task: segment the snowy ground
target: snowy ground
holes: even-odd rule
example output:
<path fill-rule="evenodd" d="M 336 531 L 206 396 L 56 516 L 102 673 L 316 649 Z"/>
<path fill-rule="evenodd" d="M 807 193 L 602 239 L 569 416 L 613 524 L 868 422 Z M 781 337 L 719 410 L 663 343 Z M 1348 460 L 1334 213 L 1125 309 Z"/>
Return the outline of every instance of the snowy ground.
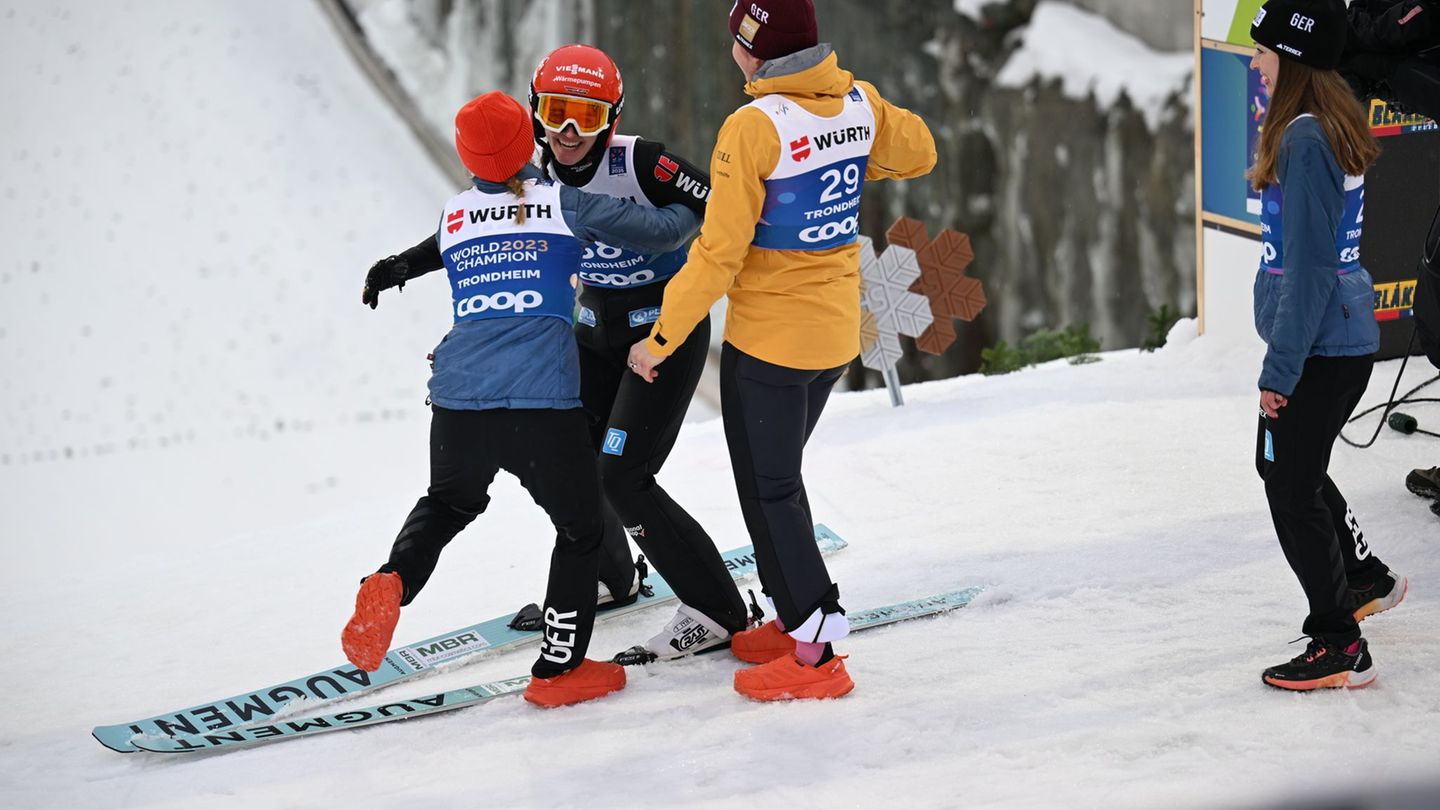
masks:
<path fill-rule="evenodd" d="M 544 713 L 514 699 L 437 718 L 187 761 L 106 752 L 88 737 L 89 728 L 233 693 L 335 664 L 356 578 L 378 564 L 424 478 L 424 420 L 353 425 L 264 440 L 237 439 L 0 470 L 0 490 L 13 505 L 3 516 L 4 570 L 20 574 L 0 598 L 10 656 L 0 668 L 8 705 L 0 795 L 10 807 L 371 806 L 400 799 L 444 806 L 626 806 L 654 792 L 676 803 L 875 806 L 901 795 L 922 806 L 1082 807 L 1238 806 L 1354 782 L 1397 784 L 1424 776 L 1440 752 L 1440 700 L 1433 668 L 1440 651 L 1440 610 L 1426 584 L 1440 578 L 1440 523 L 1399 484 L 1408 469 L 1435 463 L 1440 446 L 1387 431 L 1372 451 L 1338 450 L 1333 468 L 1379 554 L 1414 583 L 1404 606 L 1365 625 L 1383 675 L 1375 688 L 1354 694 L 1288 695 L 1261 686 L 1259 669 L 1291 655 L 1305 603 L 1272 538 L 1251 457 L 1253 348 L 1197 340 L 1149 356 L 1117 352 L 1090 366 L 1053 365 L 1002 378 L 948 381 L 907 388 L 908 408 L 890 410 L 882 392 L 837 396 L 811 443 L 807 478 L 817 514 L 852 541 L 831 563 L 849 605 L 886 603 L 977 582 L 992 586 L 982 604 L 948 617 L 873 632 L 842 644 L 859 687 L 842 702 L 759 706 L 729 690 L 734 663 L 718 657 L 634 673 L 626 691 L 591 705 Z M 541 514 L 504 478 L 491 511 L 459 538 L 421 600 L 405 612 L 399 635 L 416 639 L 507 610 L 541 593 L 547 534 Z M 687 427 L 664 480 L 723 544 L 743 542 L 718 422 Z M 518 653 L 465 666 L 394 693 L 411 695 L 524 672 L 530 658 Z M 599 631 L 596 650 L 613 651 L 642 639 L 662 617 L 642 614 Z M 1397 363 L 1377 371 L 1369 401 L 1387 389 Z"/>
<path fill-rule="evenodd" d="M 353 70 L 310 4 L 273 2 L 266 9 L 214 3 L 202 22 L 175 22 L 191 4 L 0 3 L 0 90 L 7 109 L 0 174 L 0 505 L 0 633 L 8 654 L 0 665 L 0 806 L 22 808 L 393 807 L 396 801 L 438 807 L 824 806 L 828 807 L 1261 807 L 1283 797 L 1326 798 L 1336 790 L 1433 780 L 1440 757 L 1440 603 L 1440 522 L 1400 484 L 1409 468 L 1440 464 L 1440 443 L 1386 431 L 1371 451 L 1337 448 L 1333 469 L 1377 552 L 1413 583 L 1405 605 L 1365 624 L 1382 678 L 1365 692 L 1295 696 L 1263 688 L 1258 671 L 1292 655 L 1305 602 L 1275 543 L 1252 462 L 1259 350 L 1248 336 L 1191 338 L 1186 323 L 1161 353 L 1114 352 L 1092 366 L 1056 364 L 1001 378 L 966 378 L 907 388 L 907 408 L 892 411 L 883 391 L 835 396 L 811 443 L 806 473 L 815 513 L 852 543 L 830 562 L 847 604 L 863 608 L 972 584 L 990 585 L 981 603 L 951 616 L 865 633 L 841 644 L 859 687 L 843 701 L 802 705 L 749 704 L 730 691 L 734 663 L 721 656 L 635 672 L 623 693 L 588 705 L 544 713 L 514 699 L 435 718 L 190 760 L 111 753 L 89 738 L 90 728 L 227 695 L 340 663 L 338 640 L 359 577 L 376 567 L 426 478 L 423 354 L 443 331 L 443 285 L 416 285 L 371 313 L 356 302 L 364 266 L 428 228 L 447 189 Z M 455 542 L 421 600 L 404 612 L 398 637 L 415 640 L 512 609 L 541 595 L 549 531 L 512 479 L 500 479 L 492 508 Z M 724 547 L 745 543 L 718 421 L 702 421 L 685 429 L 662 479 Z M 482 660 L 386 694 L 397 698 L 525 672 L 528 654 Z M 643 640 L 664 617 L 650 613 L 601 626 L 594 649 L 604 654 Z M 1384 399 L 1399 364 L 1379 366 L 1365 405 Z M 1406 373 L 1407 388 L 1434 372 L 1421 363 Z M 1414 410 L 1433 429 L 1435 408 Z"/>

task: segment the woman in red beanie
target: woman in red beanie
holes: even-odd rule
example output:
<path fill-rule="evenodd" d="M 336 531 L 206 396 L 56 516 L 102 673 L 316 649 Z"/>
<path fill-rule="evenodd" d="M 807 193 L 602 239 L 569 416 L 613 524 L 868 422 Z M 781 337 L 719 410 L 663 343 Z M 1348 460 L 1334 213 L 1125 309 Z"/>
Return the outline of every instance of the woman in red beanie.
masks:
<path fill-rule="evenodd" d="M 585 244 L 601 241 L 643 252 L 661 252 L 681 246 L 698 227 L 698 216 L 680 204 L 656 209 L 552 184 L 530 163 L 535 147 L 529 109 L 508 96 L 494 91 L 469 102 L 456 115 L 456 148 L 462 162 L 475 177 L 474 186 L 447 202 L 435 240 L 451 283 L 453 327 L 434 351 L 429 389 L 432 408 L 430 487 L 405 520 L 387 562 L 361 582 L 354 615 L 341 635 L 349 661 L 370 672 L 382 665 L 402 607 L 415 597 L 433 572 L 443 547 L 488 506 L 487 489 L 499 469 L 513 474 L 549 516 L 557 531 L 544 607 L 545 633 L 525 699 L 540 705 L 560 705 L 595 698 L 623 687 L 626 678 L 618 665 L 585 659 L 594 618 L 598 558 L 603 528 L 594 456 L 580 399 L 577 350 L 571 330 L 575 286 Z M 361 301 L 374 308 L 380 291 L 427 272 L 393 264 L 370 269 Z"/>
<path fill-rule="evenodd" d="M 643 254 L 600 242 L 587 248 L 580 263 L 580 308 L 575 330 L 581 368 L 581 398 L 588 414 L 607 514 L 600 560 L 599 609 L 633 603 L 640 585 L 629 541 L 633 540 L 682 601 L 673 617 L 643 646 L 649 653 L 669 659 L 724 645 L 748 624 L 747 610 L 731 575 L 707 531 L 660 485 L 656 477 L 674 445 L 709 354 L 709 317 L 704 318 L 670 359 L 667 375 L 655 385 L 647 385 L 627 369 L 629 346 L 646 335 L 658 315 L 666 284 L 685 263 L 687 249 Z M 678 202 L 703 217 L 710 176 L 658 142 L 616 132 L 624 101 L 624 86 L 618 66 L 605 52 L 591 46 L 571 43 L 545 56 L 532 77 L 530 92 L 535 138 L 542 151 L 541 172 L 567 186 L 658 207 Z M 433 236 L 375 266 L 381 270 L 402 262 L 411 273 L 443 264 Z"/>

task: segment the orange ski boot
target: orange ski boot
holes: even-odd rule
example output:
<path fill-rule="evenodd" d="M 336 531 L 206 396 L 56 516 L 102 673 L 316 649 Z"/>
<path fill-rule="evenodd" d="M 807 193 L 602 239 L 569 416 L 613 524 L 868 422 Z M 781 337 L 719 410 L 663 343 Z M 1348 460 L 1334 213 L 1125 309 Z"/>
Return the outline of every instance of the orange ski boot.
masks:
<path fill-rule="evenodd" d="M 627 682 L 623 667 L 613 663 L 584 659 L 578 667 L 551 678 L 532 678 L 524 693 L 524 699 L 533 704 L 544 707 L 553 707 L 578 703 L 600 697 L 622 689 Z"/>
<path fill-rule="evenodd" d="M 403 586 L 398 573 L 388 572 L 374 574 L 364 579 L 357 594 L 355 612 L 342 631 L 342 647 L 349 661 L 360 669 L 370 672 L 378 670 L 387 654 L 400 613 L 400 605 L 403 595 Z"/>
<path fill-rule="evenodd" d="M 737 671 L 734 677 L 734 688 L 741 694 L 754 700 L 765 701 L 804 699 L 838 698 L 853 690 L 854 684 L 844 665 L 843 657 L 836 656 L 817 666 L 806 664 L 792 653 L 759 666 Z"/>
<path fill-rule="evenodd" d="M 748 663 L 763 664 L 793 654 L 796 649 L 796 640 L 779 629 L 776 622 L 772 620 L 757 627 L 734 634 L 731 638 L 731 650 L 735 657 Z"/>

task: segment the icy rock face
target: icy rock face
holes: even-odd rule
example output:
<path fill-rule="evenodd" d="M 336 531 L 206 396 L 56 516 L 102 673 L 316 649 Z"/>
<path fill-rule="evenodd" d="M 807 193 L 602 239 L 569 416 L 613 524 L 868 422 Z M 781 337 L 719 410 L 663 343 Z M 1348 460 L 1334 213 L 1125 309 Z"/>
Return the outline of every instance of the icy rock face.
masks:
<path fill-rule="evenodd" d="M 1191 48 L 1193 32 L 1193 11 L 1189 2 L 1138 2 L 1134 0 L 1067 0 L 1075 5 L 1101 15 L 1111 20 L 1122 29 L 1135 35 L 1150 45 L 1163 50 L 1178 51 L 1187 51 Z"/>
<path fill-rule="evenodd" d="M 876 85 L 887 98 L 924 116 L 936 137 L 940 160 L 932 175 L 912 182 L 872 184 L 861 209 L 861 232 L 878 237 L 901 214 L 925 220 L 932 233 L 949 226 L 971 234 L 977 258 L 972 272 L 987 285 L 991 306 L 974 324 L 956 323 L 960 338 L 942 358 L 909 351 L 899 367 L 905 381 L 951 376 L 978 368 L 980 348 L 998 339 L 1014 341 L 1037 328 L 1087 323 L 1106 349 L 1138 345 L 1147 332 L 1146 314 L 1166 303 L 1190 314 L 1195 308 L 1193 136 L 1187 76 L 1174 74 L 1177 55 L 1151 50 L 1163 34 L 1138 40 L 1098 17 L 1052 0 L 870 2 L 866 0 L 832 0 L 824 4 L 820 39 L 834 44 L 842 66 Z M 749 100 L 731 56 L 724 4 L 675 3 L 671 0 L 624 0 L 621 14 L 606 0 L 549 4 L 440 2 L 433 0 L 349 0 L 354 5 L 416 8 L 441 35 L 433 52 L 468 61 L 468 87 L 454 97 L 519 83 L 529 75 L 525 60 L 570 38 L 593 42 L 615 56 L 625 76 L 627 96 L 621 130 L 657 140 L 699 165 L 707 166 L 715 135 L 725 116 Z M 1056 49 L 1072 49 L 1095 73 L 1087 79 L 1045 74 L 1046 63 L 1026 46 L 1050 57 Z M 454 54 L 454 43 L 512 42 L 507 58 Z M 1146 14 L 1156 31 L 1189 24 L 1189 6 L 1169 14 L 1153 9 Z M 999 81 L 1006 66 L 1019 59 L 1038 65 L 1034 74 Z M 1156 95 L 1155 72 L 1165 71 L 1174 93 Z M 535 11 L 541 5 L 572 6 L 573 14 Z M 1132 32 L 1143 21 L 1126 18 L 1123 27 Z M 494 32 L 496 26 L 516 26 L 508 37 Z M 1081 21 L 1081 34 L 1063 35 Z"/>
<path fill-rule="evenodd" d="M 456 109 L 478 94 L 498 89 L 524 101 L 533 69 L 544 54 L 567 42 L 588 40 L 590 0 L 549 0 L 541 3 L 482 0 L 342 0 L 360 24 L 373 50 L 389 65 L 431 125 L 448 137 Z"/>

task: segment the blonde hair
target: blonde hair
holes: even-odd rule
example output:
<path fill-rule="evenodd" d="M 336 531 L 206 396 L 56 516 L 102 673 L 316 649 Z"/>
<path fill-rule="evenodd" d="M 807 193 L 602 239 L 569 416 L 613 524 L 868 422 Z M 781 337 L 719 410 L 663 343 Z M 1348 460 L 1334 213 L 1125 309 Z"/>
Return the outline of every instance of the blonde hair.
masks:
<path fill-rule="evenodd" d="M 525 186 L 522 178 L 518 173 L 505 182 L 507 190 L 514 194 L 521 203 L 517 207 L 515 219 L 515 224 L 519 225 L 523 225 L 526 220 L 525 206 L 523 205 Z"/>
<path fill-rule="evenodd" d="M 1291 59 L 1283 58 L 1253 165 L 1245 175 L 1257 192 L 1278 183 L 1277 164 L 1280 145 L 1286 126 L 1304 113 L 1315 115 L 1325 134 L 1338 165 L 1347 176 L 1362 176 L 1379 155 L 1380 147 L 1368 125 L 1364 109 L 1337 71 L 1317 69 Z"/>

